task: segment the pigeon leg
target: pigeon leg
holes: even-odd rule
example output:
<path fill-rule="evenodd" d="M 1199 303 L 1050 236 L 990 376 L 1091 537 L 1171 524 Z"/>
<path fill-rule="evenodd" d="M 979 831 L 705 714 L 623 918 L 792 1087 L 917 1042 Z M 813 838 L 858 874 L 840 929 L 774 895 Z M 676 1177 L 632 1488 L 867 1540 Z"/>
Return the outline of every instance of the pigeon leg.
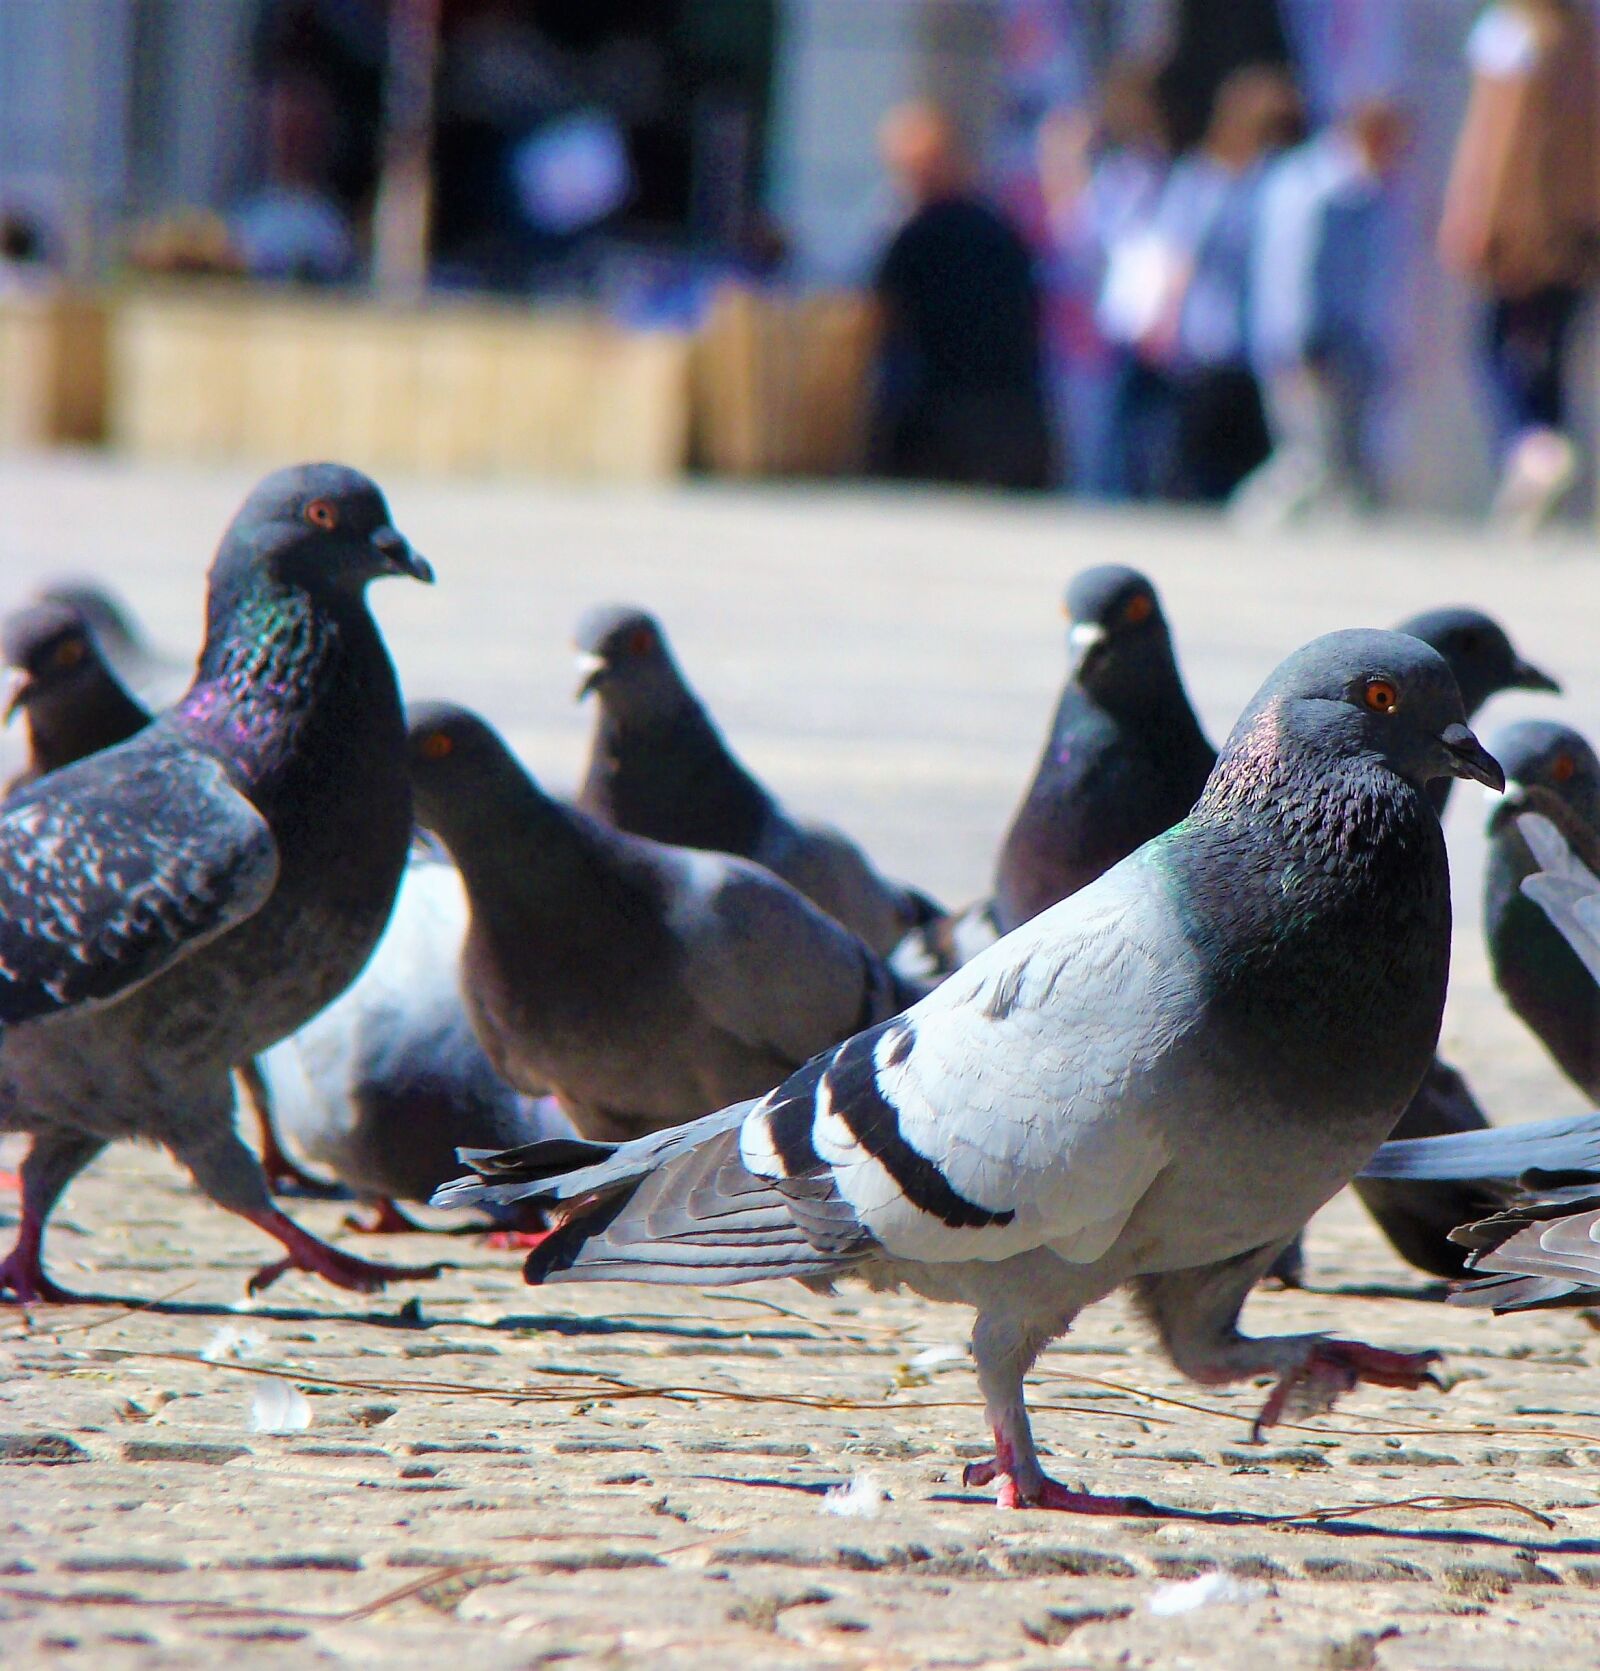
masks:
<path fill-rule="evenodd" d="M 963 1472 L 963 1483 L 972 1487 L 997 1483 L 997 1506 L 1004 1509 L 1035 1508 L 1102 1516 L 1142 1516 L 1158 1512 L 1143 1498 L 1098 1495 L 1070 1489 L 1046 1475 L 1039 1462 L 1024 1401 L 1023 1378 L 1048 1337 L 981 1313 L 973 1330 L 973 1348 L 980 1385 L 996 1441 L 996 1457 L 968 1465 Z"/>
<path fill-rule="evenodd" d="M 364 1218 L 357 1214 L 347 1215 L 344 1220 L 345 1227 L 358 1234 L 386 1234 L 431 1233 L 428 1227 L 411 1218 L 392 1198 L 384 1198 L 368 1204 L 372 1209 L 370 1216 Z"/>
<path fill-rule="evenodd" d="M 1330 1408 L 1340 1396 L 1362 1382 L 1412 1391 L 1426 1385 L 1441 1386 L 1429 1367 L 1441 1358 L 1437 1350 L 1414 1353 L 1399 1352 L 1338 1339 L 1314 1339 L 1298 1365 L 1283 1372 L 1252 1424 L 1252 1438 L 1259 1441 L 1266 1430 L 1286 1417 L 1318 1414 Z"/>
<path fill-rule="evenodd" d="M 252 1295 L 263 1291 L 289 1270 L 296 1269 L 319 1275 L 337 1286 L 363 1293 L 379 1292 L 390 1281 L 433 1280 L 445 1267 L 441 1261 L 425 1266 L 404 1266 L 368 1261 L 349 1254 L 312 1236 L 275 1208 L 269 1206 L 240 1214 L 283 1243 L 288 1255 L 259 1269 L 247 1284 Z"/>
<path fill-rule="evenodd" d="M 317 1239 L 272 1205 L 260 1163 L 236 1133 L 225 1104 L 216 1121 L 192 1121 L 194 1140 L 173 1152 L 192 1173 L 198 1187 L 213 1201 L 253 1223 L 286 1246 L 287 1256 L 259 1269 L 247 1284 L 250 1294 L 261 1292 L 292 1268 L 323 1276 L 337 1286 L 364 1293 L 378 1292 L 390 1281 L 432 1279 L 444 1268 L 441 1262 L 426 1266 L 399 1266 L 366 1261 Z"/>
<path fill-rule="evenodd" d="M 81 1298 L 58 1287 L 45 1273 L 41 1259 L 45 1221 L 71 1179 L 97 1156 L 104 1146 L 103 1140 L 70 1133 L 36 1133 L 21 1169 L 22 1203 L 21 1218 L 16 1243 L 0 1265 L 0 1297 L 10 1293 L 18 1303 L 71 1303 Z"/>
<path fill-rule="evenodd" d="M 1271 1375 L 1278 1380 L 1252 1427 L 1254 1436 L 1287 1417 L 1321 1413 L 1361 1381 L 1412 1390 L 1436 1380 L 1427 1372 L 1437 1353 L 1401 1353 L 1314 1335 L 1249 1338 L 1237 1330 L 1238 1313 L 1251 1287 L 1276 1258 L 1283 1244 L 1278 1242 L 1219 1264 L 1145 1277 L 1137 1284 L 1137 1296 L 1177 1369 L 1202 1384 L 1214 1385 Z"/>
<path fill-rule="evenodd" d="M 1285 1289 L 1301 1289 L 1304 1285 L 1304 1254 L 1303 1233 L 1294 1238 L 1277 1256 L 1263 1280 L 1275 1283 Z"/>
<path fill-rule="evenodd" d="M 277 1193 L 292 1191 L 313 1198 L 336 1198 L 345 1193 L 339 1185 L 322 1180 L 309 1173 L 285 1151 L 276 1131 L 270 1091 L 257 1063 L 253 1060 L 236 1070 L 238 1082 L 258 1124 L 261 1164 L 271 1189 Z"/>

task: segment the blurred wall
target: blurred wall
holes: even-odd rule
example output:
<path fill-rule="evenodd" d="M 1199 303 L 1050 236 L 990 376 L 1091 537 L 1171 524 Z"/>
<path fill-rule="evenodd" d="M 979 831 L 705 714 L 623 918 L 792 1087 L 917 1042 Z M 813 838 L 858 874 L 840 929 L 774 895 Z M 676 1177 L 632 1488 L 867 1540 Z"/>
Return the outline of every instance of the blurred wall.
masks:
<path fill-rule="evenodd" d="M 53 249 L 72 272 L 86 275 L 125 218 L 178 204 L 216 206 L 226 197 L 236 161 L 234 147 L 245 128 L 238 106 L 247 93 L 248 42 L 254 14 L 246 0 L 0 0 L 0 207 L 19 209 L 42 222 Z"/>

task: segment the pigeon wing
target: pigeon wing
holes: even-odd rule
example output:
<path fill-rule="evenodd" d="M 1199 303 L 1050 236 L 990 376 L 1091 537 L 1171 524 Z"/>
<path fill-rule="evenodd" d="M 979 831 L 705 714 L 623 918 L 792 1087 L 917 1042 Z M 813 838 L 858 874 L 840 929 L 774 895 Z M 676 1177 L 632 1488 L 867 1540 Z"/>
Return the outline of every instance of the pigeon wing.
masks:
<path fill-rule="evenodd" d="M 1105 1253 L 1170 1157 L 1159 1126 L 1164 1061 L 1192 1027 L 1204 1003 L 1153 888 L 1131 863 L 1000 941 L 904 1015 L 845 1041 L 767 1097 L 744 1125 L 742 1147 L 746 1165 L 787 1194 L 824 1176 L 867 1233 L 891 1256 L 930 1261 L 998 1259 L 1043 1246 L 1072 1261 L 1090 1262 Z"/>
<path fill-rule="evenodd" d="M 1522 892 L 1539 904 L 1596 980 L 1600 983 L 1600 881 L 1574 853 L 1556 826 L 1540 814 L 1523 813 L 1516 823 L 1541 869 L 1523 880 Z"/>
<path fill-rule="evenodd" d="M 684 958 L 683 977 L 702 1015 L 719 1030 L 796 1068 L 835 1042 L 890 1015 L 900 1008 L 888 967 L 858 939 L 784 883 L 751 863 L 718 854 L 688 854 L 669 921 Z"/>
<path fill-rule="evenodd" d="M 13 1025 L 84 1004 L 100 1004 L 122 996 L 255 912 L 271 893 L 278 869 L 277 847 L 266 821 L 233 786 L 222 764 L 159 724 L 128 742 L 54 773 L 13 800 L 0 815 L 0 1026 Z"/>

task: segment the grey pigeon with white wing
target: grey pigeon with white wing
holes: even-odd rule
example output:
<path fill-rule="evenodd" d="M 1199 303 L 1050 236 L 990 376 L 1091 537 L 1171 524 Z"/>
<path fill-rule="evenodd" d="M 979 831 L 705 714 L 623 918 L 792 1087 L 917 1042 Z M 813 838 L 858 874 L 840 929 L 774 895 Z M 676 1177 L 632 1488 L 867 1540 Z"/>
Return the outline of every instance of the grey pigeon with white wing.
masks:
<path fill-rule="evenodd" d="M 1419 1085 L 1437 1040 L 1450 959 L 1449 877 L 1442 832 L 1424 789 L 1438 775 L 1470 776 L 1499 787 L 1500 772 L 1467 727 L 1455 681 L 1432 649 L 1397 634 L 1356 630 L 1315 640 L 1276 669 L 1236 727 L 1193 813 L 1105 875 L 997 943 L 912 1008 L 821 1055 L 767 1096 L 672 1132 L 621 1145 L 558 1145 L 469 1158 L 479 1175 L 441 1191 L 440 1202 L 533 1200 L 551 1212 L 552 1233 L 527 1259 L 529 1281 L 638 1279 L 722 1284 L 781 1274 L 823 1280 L 849 1272 L 976 1308 L 973 1347 L 997 1455 L 966 1470 L 970 1483 L 998 1482 L 1000 1502 L 1100 1513 L 1139 1512 L 1141 1503 L 1071 1491 L 1044 1476 L 1024 1408 L 1023 1379 L 1039 1352 L 1086 1305 L 1130 1284 L 1175 1364 L 1202 1383 L 1276 1377 L 1257 1426 L 1326 1406 L 1362 1380 L 1411 1389 L 1427 1380 L 1429 1358 L 1313 1336 L 1248 1339 L 1235 1326 L 1244 1298 L 1279 1250 L 1377 1147 Z"/>
<path fill-rule="evenodd" d="M 772 1087 L 821 1049 L 898 1010 L 914 995 L 862 941 L 772 873 L 729 855 L 675 847 L 627 834 L 545 794 L 482 718 L 447 704 L 420 704 L 411 708 L 411 765 L 419 821 L 441 839 L 464 878 L 472 916 L 461 961 L 463 995 L 475 1028 L 498 1071 L 515 1086 L 553 1090 L 577 1126 L 588 1136 L 626 1137 L 681 1122 Z"/>

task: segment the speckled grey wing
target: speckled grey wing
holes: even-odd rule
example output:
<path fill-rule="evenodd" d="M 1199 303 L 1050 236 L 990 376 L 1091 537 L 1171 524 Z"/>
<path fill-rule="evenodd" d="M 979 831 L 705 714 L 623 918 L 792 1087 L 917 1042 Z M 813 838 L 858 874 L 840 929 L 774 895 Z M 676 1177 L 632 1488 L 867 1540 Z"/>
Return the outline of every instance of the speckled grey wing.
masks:
<path fill-rule="evenodd" d="M 159 724 L 129 742 L 63 769 L 25 791 L 0 814 L 0 1026 L 14 1025 L 70 1008 L 119 998 L 255 912 L 271 894 L 278 870 L 277 847 L 266 821 L 232 785 L 222 765 Z"/>

